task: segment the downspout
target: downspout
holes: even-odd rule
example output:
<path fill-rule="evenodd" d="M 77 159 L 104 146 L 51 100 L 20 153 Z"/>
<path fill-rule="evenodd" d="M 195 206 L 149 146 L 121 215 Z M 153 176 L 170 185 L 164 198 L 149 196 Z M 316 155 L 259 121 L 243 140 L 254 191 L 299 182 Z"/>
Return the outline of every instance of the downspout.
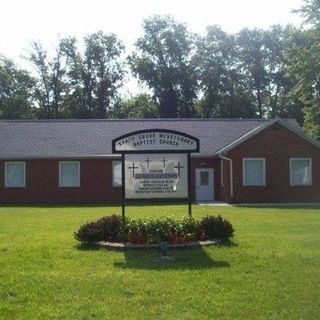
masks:
<path fill-rule="evenodd" d="M 219 157 L 223 160 L 229 161 L 230 169 L 230 196 L 233 197 L 233 169 L 233 164 L 232 159 L 224 156 L 220 153 L 219 152 Z"/>

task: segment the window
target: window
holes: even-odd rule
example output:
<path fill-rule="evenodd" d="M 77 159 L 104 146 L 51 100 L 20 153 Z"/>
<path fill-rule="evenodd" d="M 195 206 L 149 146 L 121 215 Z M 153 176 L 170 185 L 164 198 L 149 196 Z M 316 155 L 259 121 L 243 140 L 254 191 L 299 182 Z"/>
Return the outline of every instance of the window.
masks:
<path fill-rule="evenodd" d="M 6 162 L 5 165 L 5 187 L 25 187 L 26 183 L 25 182 L 26 179 L 25 174 L 25 162 Z"/>
<path fill-rule="evenodd" d="M 114 187 L 118 187 L 122 186 L 122 165 L 121 161 L 114 161 L 112 162 L 113 166 L 113 185 Z"/>
<path fill-rule="evenodd" d="M 311 158 L 290 158 L 290 185 L 293 186 L 307 186 L 312 184 L 312 162 Z"/>
<path fill-rule="evenodd" d="M 207 171 L 201 171 L 200 174 L 200 185 L 204 186 L 208 186 L 209 184 L 209 172 Z"/>
<path fill-rule="evenodd" d="M 248 186 L 264 186 L 265 184 L 265 159 L 263 158 L 244 158 L 243 161 L 243 185 Z"/>
<path fill-rule="evenodd" d="M 80 187 L 80 162 L 78 161 L 62 161 L 60 162 L 59 163 L 59 186 L 62 187 Z"/>

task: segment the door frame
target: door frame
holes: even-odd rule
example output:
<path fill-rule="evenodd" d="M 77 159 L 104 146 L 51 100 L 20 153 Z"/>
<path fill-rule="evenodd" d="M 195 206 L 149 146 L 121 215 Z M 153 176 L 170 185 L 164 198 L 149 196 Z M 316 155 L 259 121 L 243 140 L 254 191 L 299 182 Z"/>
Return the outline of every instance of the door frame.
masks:
<path fill-rule="evenodd" d="M 195 168 L 195 200 L 198 201 L 215 201 L 215 183 L 214 168 Z M 198 200 L 197 197 L 197 182 L 198 172 L 202 172 L 200 171 L 207 171 L 212 172 L 212 199 L 208 200 Z M 210 172 L 209 174 L 209 181 L 210 179 Z"/>

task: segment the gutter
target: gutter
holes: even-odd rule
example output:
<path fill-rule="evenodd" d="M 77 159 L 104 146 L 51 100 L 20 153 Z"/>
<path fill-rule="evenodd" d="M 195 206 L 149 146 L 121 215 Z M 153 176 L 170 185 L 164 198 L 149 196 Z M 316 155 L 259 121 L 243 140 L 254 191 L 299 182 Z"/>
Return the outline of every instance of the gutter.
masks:
<path fill-rule="evenodd" d="M 230 195 L 232 198 L 234 193 L 233 190 L 233 164 L 232 159 L 222 155 L 220 152 L 218 155 L 222 160 L 225 160 L 229 162 L 230 168 Z"/>

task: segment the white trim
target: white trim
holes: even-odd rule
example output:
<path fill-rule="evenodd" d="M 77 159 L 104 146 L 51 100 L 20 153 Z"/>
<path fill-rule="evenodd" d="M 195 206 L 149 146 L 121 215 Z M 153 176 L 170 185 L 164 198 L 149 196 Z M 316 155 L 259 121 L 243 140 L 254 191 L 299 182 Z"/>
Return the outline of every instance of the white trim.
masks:
<path fill-rule="evenodd" d="M 312 186 L 312 166 L 312 158 L 310 157 L 290 157 L 289 160 L 289 172 L 290 186 L 294 187 L 297 186 L 302 186 L 300 187 L 308 186 Z M 296 161 L 294 160 L 300 160 L 307 161 L 305 160 L 309 161 L 310 173 L 310 183 L 308 184 L 293 184 L 292 181 L 292 161 Z"/>
<path fill-rule="evenodd" d="M 288 129 L 290 130 L 302 138 L 315 146 L 315 147 L 320 148 L 320 143 L 314 139 L 305 134 L 303 131 L 298 128 L 294 126 L 290 123 L 282 119 L 278 119 L 278 122 Z"/>
<path fill-rule="evenodd" d="M 253 157 L 242 158 L 242 185 L 245 186 L 266 186 L 266 160 L 265 158 Z M 245 178 L 245 162 L 251 160 L 258 160 L 262 161 L 263 165 L 263 183 L 261 184 L 256 184 L 246 183 Z"/>
<path fill-rule="evenodd" d="M 232 197 L 234 196 L 233 179 L 233 162 L 231 158 L 226 157 L 221 154 L 219 154 L 219 156 L 221 159 L 229 161 L 230 171 L 230 196 Z"/>
<path fill-rule="evenodd" d="M 232 142 L 218 151 L 219 155 L 220 153 L 224 153 L 224 154 L 228 152 L 249 139 L 250 138 L 254 136 L 260 132 L 264 130 L 273 124 L 277 122 L 277 119 L 270 122 L 265 123 L 258 127 L 253 129 Z"/>
<path fill-rule="evenodd" d="M 26 163 L 22 161 L 6 161 L 4 165 L 5 169 L 4 176 L 4 184 L 5 188 L 25 188 L 26 186 Z M 12 186 L 8 185 L 7 176 L 7 165 L 10 164 L 23 164 L 23 181 L 23 185 L 19 186 Z"/>
<path fill-rule="evenodd" d="M 120 160 L 113 160 L 112 163 L 112 187 L 118 188 L 116 187 L 122 187 L 122 180 L 121 178 L 121 183 L 119 184 L 115 184 L 114 175 L 114 163 L 118 162 L 122 166 L 122 161 Z M 122 168 L 121 169 L 121 175 L 122 173 Z"/>
<path fill-rule="evenodd" d="M 0 155 L 0 160 L 4 160 L 8 161 L 15 160 L 36 160 L 51 159 L 58 160 L 65 159 L 71 161 L 75 159 L 80 159 L 78 160 L 87 159 L 121 159 L 121 155 L 119 154 L 96 155 L 71 155 L 61 154 L 57 154 L 53 156 L 41 155 L 32 155 L 26 156 L 14 155 Z"/>
<path fill-rule="evenodd" d="M 208 188 L 211 184 L 212 188 L 212 199 L 206 200 L 200 200 L 197 198 L 198 194 L 197 190 L 195 190 L 196 201 L 214 201 L 215 199 L 215 183 L 214 168 L 201 168 L 197 167 L 196 169 L 195 167 L 195 185 L 196 189 L 200 187 L 202 185 L 197 185 L 198 179 L 201 180 L 201 175 L 198 173 L 203 172 L 208 172 Z M 210 178 L 210 173 L 212 174 L 211 179 Z M 201 182 L 200 180 L 199 182 Z"/>
<path fill-rule="evenodd" d="M 224 161 L 221 157 L 220 162 L 220 181 L 221 187 L 224 187 L 224 162 L 222 161 Z"/>
<path fill-rule="evenodd" d="M 80 173 L 81 175 L 80 166 L 80 161 L 59 161 L 59 187 L 62 188 L 76 188 L 80 187 L 80 180 L 81 182 Z M 64 163 L 72 164 L 76 163 L 78 166 L 78 180 L 76 185 L 68 186 L 61 185 L 61 164 L 63 164 Z"/>

